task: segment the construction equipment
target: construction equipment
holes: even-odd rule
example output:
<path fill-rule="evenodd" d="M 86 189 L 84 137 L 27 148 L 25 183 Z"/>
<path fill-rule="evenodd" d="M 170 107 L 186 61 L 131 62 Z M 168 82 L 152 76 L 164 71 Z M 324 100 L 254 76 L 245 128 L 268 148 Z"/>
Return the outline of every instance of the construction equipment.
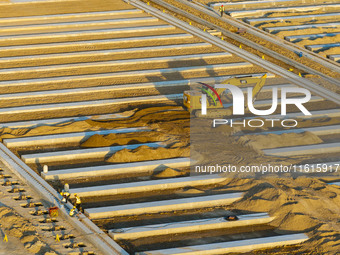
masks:
<path fill-rule="evenodd" d="M 184 91 L 183 98 L 183 104 L 186 109 L 192 114 L 196 116 L 201 116 L 200 112 L 202 107 L 201 101 L 202 93 L 207 94 L 207 107 L 209 110 L 209 115 L 208 117 L 232 115 L 232 107 L 224 108 L 221 98 L 225 96 L 225 88 L 215 88 L 216 84 L 212 86 L 204 83 L 199 82 L 202 86 L 196 89 L 193 89 L 188 91 Z M 261 76 L 250 76 L 236 77 L 228 79 L 219 84 L 228 84 L 240 87 L 240 86 L 245 85 L 255 84 L 252 95 L 254 101 L 264 85 L 266 80 L 267 74 Z"/>

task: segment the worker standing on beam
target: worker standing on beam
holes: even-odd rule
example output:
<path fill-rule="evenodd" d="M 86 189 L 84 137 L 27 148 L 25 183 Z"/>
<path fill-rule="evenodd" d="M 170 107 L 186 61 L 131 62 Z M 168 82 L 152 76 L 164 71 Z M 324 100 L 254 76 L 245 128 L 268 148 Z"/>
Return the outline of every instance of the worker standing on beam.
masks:
<path fill-rule="evenodd" d="M 221 17 L 222 17 L 225 11 L 224 5 L 221 5 L 219 9 Z"/>

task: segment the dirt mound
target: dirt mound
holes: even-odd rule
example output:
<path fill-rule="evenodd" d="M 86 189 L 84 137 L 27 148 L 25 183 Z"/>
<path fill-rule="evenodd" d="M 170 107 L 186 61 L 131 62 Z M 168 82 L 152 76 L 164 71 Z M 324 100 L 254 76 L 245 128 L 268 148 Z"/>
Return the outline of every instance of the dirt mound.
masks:
<path fill-rule="evenodd" d="M 163 147 L 157 148 L 151 148 L 147 146 L 140 146 L 139 148 L 132 150 L 124 149 L 115 153 L 115 154 L 106 160 L 106 161 L 111 163 L 136 162 L 150 160 L 156 160 L 169 158 L 182 157 L 190 157 L 190 151 L 189 147 L 164 148 Z"/>
<path fill-rule="evenodd" d="M 307 145 L 318 144 L 323 142 L 319 137 L 310 132 L 305 132 L 303 133 L 288 133 L 277 135 L 279 134 L 257 135 L 247 135 L 240 138 L 241 141 L 250 141 L 247 143 L 257 150 L 292 146 Z"/>
<path fill-rule="evenodd" d="M 183 171 L 170 168 L 167 168 L 165 169 L 159 173 L 156 174 L 151 177 L 158 178 L 166 178 L 182 176 L 186 173 Z"/>
<path fill-rule="evenodd" d="M 277 228 L 277 232 L 282 234 L 295 232 L 305 232 L 311 238 L 301 248 L 287 254 L 303 254 L 312 247 L 318 247 L 318 253 L 311 254 L 336 254 L 337 248 L 340 244 L 340 227 L 338 223 L 338 217 L 340 209 L 340 189 L 331 185 L 327 185 L 319 180 L 304 177 L 300 177 L 296 179 L 288 178 L 283 179 L 273 178 L 267 178 L 263 180 L 253 181 L 254 185 L 247 191 L 242 199 L 234 204 L 235 208 L 247 211 L 256 212 L 268 211 L 270 215 L 276 217 L 273 223 Z M 269 253 L 265 252 L 260 254 L 286 254 L 276 250 Z M 244 180 L 240 180 L 241 187 L 243 186 Z M 235 184 L 239 181 L 234 180 Z"/>

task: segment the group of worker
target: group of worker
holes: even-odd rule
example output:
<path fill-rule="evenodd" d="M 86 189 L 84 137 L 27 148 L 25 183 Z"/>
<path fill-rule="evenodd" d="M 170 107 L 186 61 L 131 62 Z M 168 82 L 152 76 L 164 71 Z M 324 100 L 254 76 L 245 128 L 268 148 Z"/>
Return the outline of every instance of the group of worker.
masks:
<path fill-rule="evenodd" d="M 82 204 L 81 200 L 77 194 L 74 194 L 75 202 L 75 203 L 72 209 L 71 209 L 69 214 L 70 216 L 74 216 L 78 210 L 78 212 L 83 212 Z M 64 188 L 60 193 L 62 197 L 63 197 L 62 202 L 66 204 L 68 202 L 71 195 L 69 191 L 69 185 L 66 183 L 64 186 Z"/>

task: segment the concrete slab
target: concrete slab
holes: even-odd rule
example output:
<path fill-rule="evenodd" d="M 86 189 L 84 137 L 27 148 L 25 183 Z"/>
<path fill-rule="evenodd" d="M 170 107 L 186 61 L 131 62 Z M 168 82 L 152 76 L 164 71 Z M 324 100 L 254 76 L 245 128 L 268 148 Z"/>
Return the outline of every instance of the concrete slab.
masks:
<path fill-rule="evenodd" d="M 199 78 L 187 80 L 180 80 L 159 82 L 149 83 L 142 83 L 122 85 L 102 86 L 86 88 L 77 88 L 56 90 L 52 90 L 31 92 L 27 92 L 6 94 L 0 94 L 0 99 L 3 103 L 7 100 L 13 100 L 34 99 L 51 97 L 51 98 L 59 96 L 72 95 L 82 95 L 97 93 L 107 92 L 132 90 L 134 91 L 138 89 L 146 89 L 172 87 L 172 88 L 178 86 L 178 87 L 189 86 L 196 83 L 201 82 L 209 82 L 213 80 L 214 83 L 227 79 L 231 76 L 220 76 L 222 77 L 206 78 Z M 277 87 L 278 89 L 290 87 L 294 87 L 294 85 L 288 84 L 279 84 L 277 85 L 269 85 L 264 87 L 261 91 L 264 92 L 272 91 L 273 87 Z M 242 87 L 242 91 L 245 92 L 247 91 L 247 87 Z"/>
<path fill-rule="evenodd" d="M 86 51 L 66 53 L 42 54 L 30 56 L 20 56 L 8 57 L 0 58 L 0 63 L 18 61 L 33 60 L 37 61 L 38 60 L 45 61 L 43 60 L 61 59 L 57 62 L 62 62 L 64 58 L 67 60 L 73 58 L 78 58 L 100 56 L 105 56 L 109 55 L 133 53 L 150 52 L 154 52 L 164 50 L 162 51 L 171 50 L 177 50 L 195 48 L 205 48 L 213 46 L 208 43 L 189 43 L 187 44 L 179 44 L 169 45 L 155 46 L 145 47 L 129 48 L 125 48 L 109 50 L 100 50 Z M 95 61 L 90 59 L 87 61 Z"/>
<path fill-rule="evenodd" d="M 85 212 L 90 218 L 95 219 L 99 219 L 111 217 L 126 216 L 134 216 L 146 214 L 153 214 L 167 212 L 172 212 L 182 210 L 197 209 L 209 207 L 220 206 L 221 204 L 226 205 L 234 202 L 238 200 L 242 197 L 242 193 L 228 193 L 230 194 L 225 194 L 205 196 L 196 197 L 179 199 L 175 199 L 159 201 L 141 203 L 133 204 L 128 204 L 116 206 L 112 206 L 91 208 L 86 209 Z"/>
<path fill-rule="evenodd" d="M 142 146 L 147 146 L 152 148 L 163 147 L 167 146 L 161 142 L 154 142 L 152 143 L 147 143 L 124 145 L 120 146 L 102 147 L 86 149 L 71 150 L 63 151 L 50 152 L 30 154 L 22 155 L 21 157 L 23 161 L 27 164 L 32 164 L 37 163 L 46 164 L 50 162 L 66 161 L 75 160 L 88 160 L 105 157 L 106 156 L 112 155 L 118 151 L 125 149 L 132 150 Z"/>
<path fill-rule="evenodd" d="M 198 187 L 203 186 L 214 185 L 223 182 L 226 178 L 216 174 L 212 175 L 205 175 L 164 179 L 135 182 L 124 183 L 107 185 L 96 186 L 77 188 L 70 188 L 71 194 L 77 194 L 81 197 L 92 197 L 123 195 L 127 195 L 131 196 L 136 193 L 153 192 L 158 192 L 170 190 L 175 189 L 179 189 L 187 187 Z"/>
<path fill-rule="evenodd" d="M 310 132 L 316 135 L 330 135 L 339 134 L 340 132 L 340 125 L 332 125 L 330 126 L 321 126 L 317 127 L 301 128 L 294 129 L 278 130 L 274 130 L 261 132 L 249 133 L 244 133 L 238 135 L 259 135 L 276 134 L 278 135 L 290 133 L 297 133 Z"/>
<path fill-rule="evenodd" d="M 272 99 L 267 99 L 269 100 L 257 100 L 254 102 L 254 106 L 260 107 L 267 106 L 271 106 L 272 104 Z M 316 96 L 312 96 L 309 102 L 316 102 L 323 101 L 324 99 L 320 97 Z M 228 103 L 229 104 L 223 104 L 225 108 L 231 107 L 233 105 Z M 282 104 L 281 103 L 281 101 L 279 98 L 278 100 L 278 105 Z M 296 98 L 300 98 L 298 97 L 290 97 L 291 99 Z M 273 117 L 272 115 L 269 117 Z"/>
<path fill-rule="evenodd" d="M 329 143 L 315 144 L 300 146 L 294 146 L 286 147 L 271 149 L 267 149 L 263 150 L 263 151 L 265 155 L 282 156 L 292 156 L 305 155 L 318 154 L 331 153 L 340 152 L 340 142 L 335 142 L 337 143 Z"/>
<path fill-rule="evenodd" d="M 138 132 L 149 131 L 150 129 L 146 127 L 138 127 L 134 128 L 123 128 L 111 130 L 103 130 L 82 132 L 72 133 L 68 133 L 51 135 L 31 136 L 27 137 L 15 138 L 4 139 L 3 142 L 8 148 L 12 148 L 38 146 L 55 145 L 60 145 L 68 143 L 77 143 L 90 137 L 97 134 L 100 135 L 116 134 L 121 133 L 127 133 Z"/>
<path fill-rule="evenodd" d="M 115 78 L 136 77 L 142 77 L 150 75 L 165 75 L 175 73 L 180 73 L 197 72 L 204 71 L 202 72 L 217 71 L 226 70 L 236 68 L 246 68 L 254 66 L 250 63 L 246 62 L 240 62 L 238 63 L 232 63 L 212 65 L 197 66 L 193 66 L 174 68 L 155 69 L 147 70 L 130 71 L 124 72 L 106 73 L 98 74 L 78 75 L 66 76 L 54 77 L 42 78 L 26 79 L 6 81 L 0 81 L 0 88 L 3 87 L 7 88 L 9 86 L 30 86 L 33 84 L 38 84 L 42 86 L 47 83 L 54 84 L 58 82 L 65 82 L 69 83 L 75 81 L 84 83 L 88 80 L 94 80 L 98 81 L 101 79 Z"/>
<path fill-rule="evenodd" d="M 120 35 L 124 34 L 129 35 L 140 32 L 161 31 L 175 30 L 175 27 L 170 25 L 151 25 L 145 26 L 124 27 L 120 28 L 102 29 L 89 30 L 79 31 L 74 31 L 54 32 L 34 34 L 17 35 L 5 36 L 0 36 L 0 41 L 9 41 L 13 42 L 16 40 L 25 40 L 29 41 L 30 40 L 39 39 L 43 43 L 45 39 L 56 39 L 60 40 L 64 39 L 68 39 L 72 36 L 73 41 L 77 41 L 77 37 L 91 36 L 91 37 L 95 36 L 108 35 L 115 35 L 119 34 Z"/>
<path fill-rule="evenodd" d="M 162 235 L 173 235 L 184 234 L 197 233 L 203 231 L 215 231 L 223 229 L 227 230 L 228 229 L 238 228 L 246 226 L 250 228 L 260 225 L 265 225 L 271 222 L 275 217 L 270 217 L 265 213 L 255 213 L 257 214 L 238 215 L 238 221 L 226 221 L 223 217 L 178 222 L 174 222 L 161 224 L 140 226 L 136 227 L 132 227 L 119 229 L 113 229 L 109 230 L 109 235 L 115 240 L 128 240 L 140 238 L 153 238 Z"/>
<path fill-rule="evenodd" d="M 312 40 L 320 38 L 329 37 L 333 37 L 339 34 L 340 34 L 340 32 L 336 32 L 332 33 L 322 33 L 316 34 L 298 35 L 286 36 L 285 39 L 291 42 L 297 42 L 301 40 Z"/>
<path fill-rule="evenodd" d="M 328 55 L 328 59 L 329 58 L 332 60 L 339 62 L 340 58 L 340 54 L 337 54 L 333 55 Z"/>
<path fill-rule="evenodd" d="M 287 113 L 287 115 L 278 115 L 264 116 L 260 116 L 264 118 L 279 119 L 295 118 L 300 118 L 304 119 L 309 118 L 331 117 L 340 117 L 340 113 L 339 109 L 326 109 L 328 110 L 323 110 L 311 111 L 309 112 L 313 115 L 305 115 L 301 112 Z"/>
<path fill-rule="evenodd" d="M 259 0 L 255 1 L 251 1 L 233 2 L 222 2 L 209 4 L 209 6 L 215 9 L 219 8 L 222 4 L 223 5 L 227 7 L 232 7 L 241 5 L 243 8 L 252 7 L 252 5 L 261 5 L 261 7 L 264 7 L 268 5 L 269 3 L 269 7 L 271 5 L 275 6 L 277 4 L 289 2 L 296 2 L 296 0 Z M 265 6 L 262 6 L 263 5 Z"/>
<path fill-rule="evenodd" d="M 104 20 L 79 21 L 71 22 L 63 22 L 55 24 L 44 24 L 16 26 L 2 26 L 0 33 L 1 35 L 22 34 L 30 34 L 54 32 L 54 31 L 59 33 L 62 31 L 78 31 L 94 29 L 107 28 L 111 26 L 118 25 L 134 24 L 143 23 L 151 23 L 160 21 L 155 17 L 136 17 L 134 18 L 124 18 Z"/>
<path fill-rule="evenodd" d="M 323 44 L 311 45 L 307 45 L 305 46 L 308 50 L 315 51 L 319 50 L 332 48 L 336 47 L 340 47 L 340 43 L 331 43 L 327 44 Z"/>
<path fill-rule="evenodd" d="M 117 178 L 139 176 L 147 176 L 152 174 L 159 169 L 164 169 L 165 167 L 178 168 L 186 168 L 190 166 L 190 158 L 173 158 L 169 159 L 158 160 L 135 162 L 129 163 L 108 165 L 88 167 L 78 168 L 74 168 L 58 170 L 50 171 L 47 173 L 41 173 L 42 177 L 47 180 L 62 180 L 82 178 L 86 178 L 102 176 L 114 176 Z"/>
<path fill-rule="evenodd" d="M 9 108 L 0 108 L 0 115 L 17 114 L 22 114 L 27 113 L 52 111 L 61 110 L 81 109 L 85 108 L 94 107 L 110 106 L 126 104 L 135 103 L 146 103 L 150 102 L 154 103 L 156 102 L 178 100 L 182 99 L 183 95 L 181 94 L 169 94 L 171 95 L 149 96 L 143 97 L 125 98 L 106 100 L 101 100 L 87 101 L 67 103 L 55 104 L 36 105 L 28 106 L 24 106 Z"/>
<path fill-rule="evenodd" d="M 340 22 L 335 22 L 331 23 L 325 23 L 311 24 L 303 25 L 289 26 L 271 27 L 265 27 L 264 30 L 270 33 L 272 33 L 278 31 L 285 31 L 298 30 L 315 28 L 319 28 L 338 27 L 340 26 Z"/>
<path fill-rule="evenodd" d="M 231 8 L 235 9 L 240 8 L 245 9 L 260 8 L 264 8 L 274 6 L 280 6 L 295 5 L 299 4 L 299 2 L 304 5 L 305 1 L 305 0 L 258 0 L 254 1 L 250 1 L 230 2 L 221 2 L 209 4 L 209 6 L 215 9 L 218 9 L 221 5 L 225 6 L 227 10 Z M 315 4 L 319 3 L 323 4 L 328 3 L 336 3 L 336 1 L 332 1 L 332 0 L 326 2 L 325 0 L 316 0 L 312 2 Z"/>
<path fill-rule="evenodd" d="M 141 252 L 137 252 L 136 255 L 169 255 L 167 254 L 178 255 L 182 254 L 189 255 L 198 255 L 196 254 L 204 255 L 215 254 L 238 253 L 250 252 L 253 250 L 259 249 L 272 248 L 287 245 L 292 245 L 301 243 L 307 241 L 308 237 L 304 234 L 292 234 L 288 235 L 273 236 L 271 237 L 258 238 L 235 241 L 216 243 L 201 245 L 181 247 L 179 248 L 168 249 L 149 251 Z"/>
<path fill-rule="evenodd" d="M 0 23 L 0 27 L 7 25 L 5 24 L 11 25 L 15 23 L 30 24 L 41 24 L 48 23 L 52 21 L 54 23 L 58 22 L 58 18 L 61 22 L 64 20 L 69 20 L 82 18 L 87 19 L 97 19 L 103 17 L 118 16 L 123 15 L 136 14 L 140 14 L 144 11 L 137 9 L 125 9 L 127 10 L 104 11 L 85 12 L 79 13 L 56 14 L 29 16 L 12 17 L 6 18 L 1 18 Z"/>
<path fill-rule="evenodd" d="M 340 16 L 340 13 L 322 13 L 324 14 L 319 14 L 301 15 L 293 16 L 277 17 L 250 19 L 246 19 L 246 22 L 252 25 L 261 22 L 265 22 L 284 21 L 295 21 L 301 19 L 309 19 L 310 21 L 315 20 L 326 17 L 326 18 L 330 18 L 334 17 L 335 19 Z"/>
<path fill-rule="evenodd" d="M 271 13 L 271 12 L 275 13 L 284 12 L 306 12 L 320 10 L 324 10 L 331 9 L 329 10 L 340 8 L 340 4 L 331 4 L 327 5 L 323 5 L 303 6 L 281 7 L 273 8 L 267 8 L 250 10 L 230 11 L 228 12 L 231 16 L 236 18 L 253 17 L 258 17 L 263 16 L 267 13 Z"/>
<path fill-rule="evenodd" d="M 27 72 L 31 73 L 33 71 L 38 75 L 39 72 L 43 72 L 63 70 L 68 69 L 75 69 L 86 68 L 88 75 L 89 74 L 94 73 L 87 69 L 88 68 L 99 68 L 108 66 L 113 67 L 128 65 L 135 65 L 151 63 L 165 63 L 173 61 L 184 61 L 205 60 L 218 58 L 225 57 L 231 57 L 232 54 L 225 52 L 219 52 L 215 53 L 211 53 L 195 54 L 175 56 L 157 57 L 146 58 L 134 59 L 130 59 L 106 61 L 87 63 L 60 64 L 56 65 L 42 66 L 24 67 L 0 69 L 0 73 L 4 75 L 8 75 L 12 73 L 22 73 Z"/>
<path fill-rule="evenodd" d="M 95 115 L 93 116 L 88 116 L 74 117 L 62 118 L 46 119 L 36 120 L 26 121 L 22 121 L 6 123 L 0 123 L 0 127 L 10 127 L 14 128 L 23 127 L 29 127 L 47 125 L 52 125 L 64 123 L 71 122 L 81 121 L 89 119 L 95 119 L 98 117 Z M 107 116 L 107 118 L 114 119 L 127 117 L 117 113 L 116 114 L 104 115 L 98 115 L 101 116 Z"/>

